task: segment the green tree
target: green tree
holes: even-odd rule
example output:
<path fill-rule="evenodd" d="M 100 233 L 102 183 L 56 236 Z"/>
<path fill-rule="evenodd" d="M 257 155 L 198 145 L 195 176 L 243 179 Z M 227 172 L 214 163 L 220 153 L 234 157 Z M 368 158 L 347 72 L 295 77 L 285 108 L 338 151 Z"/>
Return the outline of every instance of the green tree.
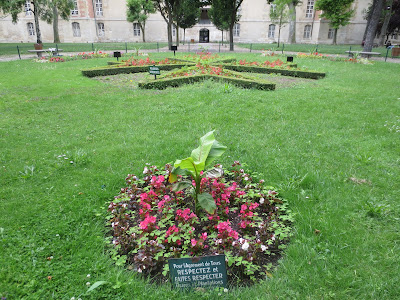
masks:
<path fill-rule="evenodd" d="M 286 5 L 288 8 L 287 17 L 289 25 L 289 32 L 288 43 L 295 44 L 296 42 L 296 6 L 302 2 L 299 0 L 267 0 L 268 5 L 269 4 L 274 4 L 278 7 L 281 7 Z"/>
<path fill-rule="evenodd" d="M 148 1 L 149 0 L 127 0 L 127 20 L 130 22 L 137 22 L 142 32 L 142 39 L 144 43 L 145 41 L 145 30 L 146 22 L 148 18 L 149 14 L 155 13 L 155 8 L 153 3 Z"/>
<path fill-rule="evenodd" d="M 42 37 L 40 29 L 39 18 L 51 24 L 56 18 L 56 27 L 53 26 L 54 34 L 54 39 L 59 42 L 58 31 L 58 15 L 60 15 L 63 19 L 68 20 L 71 10 L 74 6 L 73 0 L 31 0 L 31 10 L 34 16 L 35 30 L 38 44 L 42 44 Z M 0 0 L 0 7 L 1 11 L 5 14 L 11 14 L 13 23 L 18 22 L 18 14 L 25 11 L 26 0 L 15 0 L 11 1 L 7 0 Z"/>
<path fill-rule="evenodd" d="M 209 11 L 209 15 L 214 24 L 221 30 L 221 28 L 229 28 L 230 40 L 230 51 L 234 51 L 233 38 L 233 33 L 234 25 L 239 21 L 241 16 L 238 13 L 239 8 L 243 1 L 244 0 L 213 0 L 212 3 L 211 8 Z"/>
<path fill-rule="evenodd" d="M 176 15 L 177 9 L 179 5 L 180 0 L 153 0 L 154 4 L 156 8 L 160 13 L 167 24 L 168 48 L 171 49 L 172 43 L 172 27 L 174 24 L 174 19 Z"/>
<path fill-rule="evenodd" d="M 317 0 L 315 4 L 315 10 L 323 10 L 321 17 L 329 20 L 331 25 L 334 30 L 333 44 L 336 44 L 337 40 L 337 33 L 338 29 L 342 26 L 346 26 L 350 21 L 354 13 L 354 10 L 350 8 L 355 0 Z"/>
<path fill-rule="evenodd" d="M 184 31 L 184 36 L 183 40 L 185 43 L 185 30 L 194 26 L 199 21 L 200 13 L 199 9 L 201 5 L 200 1 L 196 0 L 181 0 L 181 2 L 178 8 L 177 9 L 177 14 L 176 18 L 177 26 L 178 27 L 182 28 Z"/>
<path fill-rule="evenodd" d="M 278 48 L 280 45 L 280 36 L 282 27 L 286 25 L 285 24 L 289 22 L 289 18 L 290 14 L 289 12 L 288 5 L 290 1 L 288 0 L 277 0 L 273 1 L 266 1 L 270 3 L 274 2 L 272 7 L 271 5 L 270 13 L 270 17 L 273 22 L 278 24 Z"/>

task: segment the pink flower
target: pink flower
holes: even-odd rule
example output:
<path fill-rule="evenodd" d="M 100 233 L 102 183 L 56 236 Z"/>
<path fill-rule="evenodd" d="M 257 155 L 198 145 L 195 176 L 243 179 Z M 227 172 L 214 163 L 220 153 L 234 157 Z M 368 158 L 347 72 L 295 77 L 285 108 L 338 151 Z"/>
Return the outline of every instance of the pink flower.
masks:
<path fill-rule="evenodd" d="M 204 242 L 207 238 L 207 232 L 205 232 L 201 234 L 201 240 L 202 238 Z"/>
<path fill-rule="evenodd" d="M 156 217 L 154 216 L 148 216 L 141 222 L 140 223 L 140 228 L 143 230 L 148 230 L 151 226 L 155 224 L 156 220 Z"/>
<path fill-rule="evenodd" d="M 195 247 L 197 243 L 196 239 L 191 239 L 191 243 L 192 247 Z"/>

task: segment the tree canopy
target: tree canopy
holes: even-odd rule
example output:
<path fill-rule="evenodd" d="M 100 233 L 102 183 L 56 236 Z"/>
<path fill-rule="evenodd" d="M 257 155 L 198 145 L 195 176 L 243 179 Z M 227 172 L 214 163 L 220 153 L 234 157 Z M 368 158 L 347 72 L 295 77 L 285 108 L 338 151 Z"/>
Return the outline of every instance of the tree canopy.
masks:
<path fill-rule="evenodd" d="M 317 0 L 315 4 L 315 9 L 323 11 L 321 17 L 329 20 L 332 27 L 335 31 L 333 41 L 334 44 L 336 44 L 337 30 L 342 26 L 346 26 L 350 21 L 354 13 L 354 11 L 351 7 L 354 1 L 355 0 Z"/>
<path fill-rule="evenodd" d="M 213 23 L 218 29 L 223 30 L 229 30 L 230 34 L 230 51 L 233 51 L 234 47 L 233 46 L 233 29 L 235 24 L 239 21 L 241 16 L 238 13 L 239 8 L 243 1 L 244 0 L 213 0 L 212 3 L 211 8 L 209 11 L 209 15 Z"/>
<path fill-rule="evenodd" d="M 130 22 L 137 22 L 139 25 L 142 32 L 142 37 L 144 43 L 145 41 L 145 27 L 149 14 L 154 13 L 155 11 L 154 3 L 150 1 L 146 0 L 127 0 L 127 20 Z"/>

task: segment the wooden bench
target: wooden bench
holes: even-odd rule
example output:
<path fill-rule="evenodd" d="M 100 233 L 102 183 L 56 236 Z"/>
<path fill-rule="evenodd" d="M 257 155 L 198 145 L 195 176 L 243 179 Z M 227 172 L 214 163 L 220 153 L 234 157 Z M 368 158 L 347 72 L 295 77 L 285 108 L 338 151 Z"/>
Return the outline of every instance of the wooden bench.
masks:
<path fill-rule="evenodd" d="M 382 54 L 378 52 L 372 52 L 356 51 L 344 51 L 349 54 L 349 56 L 353 57 L 354 55 L 358 55 L 367 56 L 365 57 L 370 58 L 371 56 L 375 56 L 375 55 L 377 56 Z"/>
<path fill-rule="evenodd" d="M 36 53 L 39 58 L 43 57 L 43 53 L 51 53 L 53 55 L 59 55 L 59 52 L 63 51 L 63 49 L 51 48 L 47 49 L 35 50 L 28 50 L 28 52 L 35 53 Z"/>

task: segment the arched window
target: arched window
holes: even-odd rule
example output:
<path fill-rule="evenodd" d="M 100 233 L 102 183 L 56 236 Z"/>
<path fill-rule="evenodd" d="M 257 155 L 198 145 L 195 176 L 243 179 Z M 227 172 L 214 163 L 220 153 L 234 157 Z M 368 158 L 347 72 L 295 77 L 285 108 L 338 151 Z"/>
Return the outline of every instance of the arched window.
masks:
<path fill-rule="evenodd" d="M 76 37 L 80 37 L 81 35 L 80 28 L 80 24 L 77 22 L 73 22 L 72 24 L 73 36 Z"/>
<path fill-rule="evenodd" d="M 234 24 L 233 32 L 233 36 L 235 37 L 239 37 L 240 35 L 240 24 Z"/>
<path fill-rule="evenodd" d="M 97 24 L 98 30 L 98 36 L 104 36 L 105 34 L 105 28 L 104 23 L 99 23 Z"/>
<path fill-rule="evenodd" d="M 140 36 L 140 25 L 137 23 L 133 23 L 133 32 L 134 36 Z"/>
<path fill-rule="evenodd" d="M 306 25 L 304 28 L 304 33 L 303 37 L 306 38 L 311 38 L 312 28 L 312 26 L 310 25 Z"/>
<path fill-rule="evenodd" d="M 27 24 L 27 28 L 29 36 L 34 36 L 35 34 L 34 24 L 30 22 L 28 23 Z"/>
<path fill-rule="evenodd" d="M 271 24 L 269 25 L 268 34 L 268 38 L 274 38 L 275 36 L 275 30 L 276 26 L 275 24 Z"/>

